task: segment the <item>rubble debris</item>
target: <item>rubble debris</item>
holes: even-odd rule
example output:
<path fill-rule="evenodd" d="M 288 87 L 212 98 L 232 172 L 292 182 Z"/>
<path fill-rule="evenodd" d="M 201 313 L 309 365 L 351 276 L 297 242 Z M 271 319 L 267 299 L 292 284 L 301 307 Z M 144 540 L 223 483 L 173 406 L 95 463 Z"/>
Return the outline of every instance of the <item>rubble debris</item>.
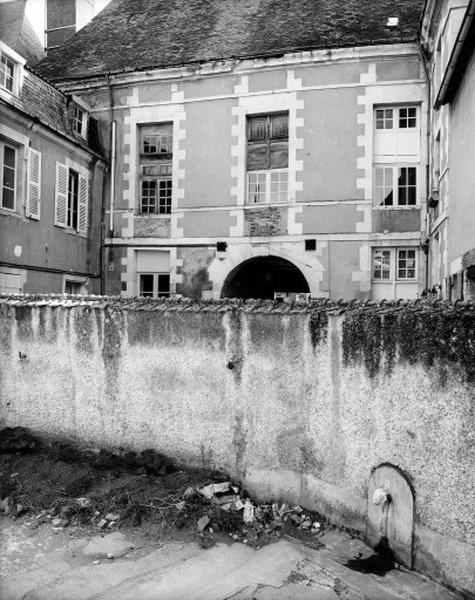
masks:
<path fill-rule="evenodd" d="M 108 521 L 106 519 L 102 519 L 98 522 L 97 527 L 101 529 L 102 529 L 106 527 L 108 525 Z"/>
<path fill-rule="evenodd" d="M 116 521 L 120 519 L 120 514 L 112 513 L 107 513 L 104 518 L 109 521 Z"/>
<path fill-rule="evenodd" d="M 199 532 L 203 532 L 205 528 L 206 528 L 210 521 L 210 519 L 209 517 L 205 515 L 198 520 L 197 525 L 197 529 Z"/>

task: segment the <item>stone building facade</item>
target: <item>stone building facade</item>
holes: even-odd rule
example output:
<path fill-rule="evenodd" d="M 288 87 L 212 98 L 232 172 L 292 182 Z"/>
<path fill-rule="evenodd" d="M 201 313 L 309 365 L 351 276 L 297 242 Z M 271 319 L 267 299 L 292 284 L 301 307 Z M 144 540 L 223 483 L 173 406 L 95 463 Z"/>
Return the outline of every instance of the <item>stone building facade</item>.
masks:
<path fill-rule="evenodd" d="M 475 2 L 468 0 L 431 0 L 426 4 L 421 31 L 421 41 L 427 63 L 428 77 L 430 81 L 430 144 L 430 184 L 428 206 L 428 287 L 430 296 L 453 300 L 475 298 L 475 173 L 473 166 L 475 159 Z"/>
<path fill-rule="evenodd" d="M 0 160 L 1 174 L 0 219 L 0 293 L 62 293 L 99 293 L 101 289 L 101 220 L 103 179 L 106 163 L 100 152 L 94 119 L 89 116 L 88 107 L 81 99 L 66 96 L 26 66 L 24 58 L 9 46 L 0 41 L 1 68 L 0 73 Z"/>
<path fill-rule="evenodd" d="M 416 36 L 421 3 L 381 2 L 376 11 L 361 7 L 355 24 L 351 5 L 339 10 L 342 19 L 334 24 L 335 2 L 325 0 L 318 16 L 304 2 L 283 10 L 270 0 L 237 5 L 213 3 L 204 10 L 199 2 L 179 2 L 172 6 L 142 2 L 140 15 L 128 0 L 110 5 L 58 52 L 54 51 L 37 68 L 64 90 L 83 98 L 98 121 L 102 140 L 109 153 L 112 174 L 106 185 L 105 236 L 104 247 L 105 293 L 130 296 L 257 297 L 303 294 L 324 298 L 414 298 L 421 294 L 425 277 L 425 261 L 420 246 L 425 217 L 426 180 L 427 88 Z M 162 27 L 165 35 L 147 41 L 146 32 Z M 114 44 L 124 51 L 113 53 Z"/>

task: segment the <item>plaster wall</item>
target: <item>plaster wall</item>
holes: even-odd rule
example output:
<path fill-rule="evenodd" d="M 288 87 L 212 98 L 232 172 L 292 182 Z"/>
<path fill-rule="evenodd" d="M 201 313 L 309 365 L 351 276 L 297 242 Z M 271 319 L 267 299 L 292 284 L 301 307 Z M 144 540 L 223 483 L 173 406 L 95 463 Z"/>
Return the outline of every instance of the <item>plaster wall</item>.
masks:
<path fill-rule="evenodd" d="M 451 121 L 449 159 L 451 172 L 450 177 L 450 188 L 451 200 L 448 238 L 449 237 L 448 259 L 450 263 L 475 247 L 475 171 L 473 167 L 475 160 L 475 101 L 475 53 L 472 53 L 472 57 L 467 69 L 463 82 L 457 96 L 450 107 L 450 117 Z"/>
<path fill-rule="evenodd" d="M 62 291 L 62 274 L 42 272 L 43 281 L 40 285 L 36 274 L 38 269 L 77 273 L 97 279 L 99 274 L 101 227 L 102 191 L 104 169 L 93 156 L 39 127 L 30 128 L 20 120 L 14 121 L 5 115 L 0 118 L 0 134 L 17 145 L 18 152 L 17 169 L 18 175 L 15 211 L 0 210 L 0 262 L 24 268 L 33 267 L 36 271 L 28 270 L 24 291 L 57 293 Z M 66 164 L 88 175 L 90 186 L 87 238 L 75 232 L 55 225 L 55 202 L 56 162 Z M 26 218 L 25 211 L 27 192 L 27 155 L 25 149 L 27 145 L 41 153 L 40 219 Z M 99 287 L 91 280 L 90 292 L 99 292 Z"/>
<path fill-rule="evenodd" d="M 451 369 L 443 386 L 436 371 L 416 362 L 409 364 L 396 360 L 392 374 L 369 377 L 363 359 L 349 366 L 343 363 L 341 329 L 344 316 L 330 316 L 327 325 L 319 328 L 310 325 L 310 312 L 229 310 L 204 310 L 190 304 L 191 310 L 176 309 L 170 304 L 151 311 L 87 302 L 81 306 L 53 300 L 33 305 L 3 300 L 0 306 L 1 323 L 0 344 L 1 426 L 25 426 L 49 436 L 72 438 L 97 447 L 154 448 L 185 464 L 221 468 L 240 480 L 262 500 L 283 499 L 322 513 L 331 521 L 364 533 L 366 525 L 366 493 L 371 470 L 389 461 L 407 473 L 415 490 L 415 565 L 453 586 L 475 593 L 475 524 L 472 506 L 474 461 L 468 442 L 473 431 L 473 388 L 464 383 L 457 368 Z"/>

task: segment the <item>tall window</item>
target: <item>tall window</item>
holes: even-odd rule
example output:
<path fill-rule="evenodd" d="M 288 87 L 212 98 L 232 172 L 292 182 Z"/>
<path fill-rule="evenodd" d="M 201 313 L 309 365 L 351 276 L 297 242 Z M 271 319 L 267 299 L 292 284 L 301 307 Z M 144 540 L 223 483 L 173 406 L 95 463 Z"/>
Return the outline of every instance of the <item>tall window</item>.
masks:
<path fill-rule="evenodd" d="M 2 52 L 0 52 L 0 86 L 13 93 L 14 87 L 15 67 L 15 63 L 12 59 Z"/>
<path fill-rule="evenodd" d="M 140 195 L 139 212 L 143 214 L 160 214 L 165 215 L 171 213 L 172 199 L 172 170 L 173 148 L 173 123 L 164 123 L 140 127 L 140 151 L 139 155 L 140 169 Z"/>
<path fill-rule="evenodd" d="M 417 205 L 417 167 L 401 166 L 375 166 L 374 191 L 374 200 L 376 206 L 387 207 L 395 206 L 406 207 Z"/>
<path fill-rule="evenodd" d="M 378 280 L 390 280 L 391 255 L 390 250 L 376 249 L 373 252 L 373 279 Z"/>
<path fill-rule="evenodd" d="M 55 210 L 55 225 L 73 230 L 83 235 L 87 235 L 88 223 L 89 178 L 78 171 L 58 162 L 57 161 L 56 167 Z"/>
<path fill-rule="evenodd" d="M 288 201 L 288 112 L 251 116 L 247 120 L 247 160 L 248 182 L 248 204 L 280 203 Z"/>
<path fill-rule="evenodd" d="M 67 227 L 70 227 L 77 230 L 78 220 L 79 189 L 79 174 L 75 171 L 69 168 L 68 187 L 67 219 Z"/>
<path fill-rule="evenodd" d="M 6 209 L 13 210 L 15 209 L 17 159 L 17 153 L 16 148 L 6 143 L 0 142 L 1 180 L 1 207 Z"/>
<path fill-rule="evenodd" d="M 73 131 L 82 137 L 86 137 L 86 114 L 83 109 L 81 109 L 78 105 L 74 104 L 73 109 L 72 121 Z"/>

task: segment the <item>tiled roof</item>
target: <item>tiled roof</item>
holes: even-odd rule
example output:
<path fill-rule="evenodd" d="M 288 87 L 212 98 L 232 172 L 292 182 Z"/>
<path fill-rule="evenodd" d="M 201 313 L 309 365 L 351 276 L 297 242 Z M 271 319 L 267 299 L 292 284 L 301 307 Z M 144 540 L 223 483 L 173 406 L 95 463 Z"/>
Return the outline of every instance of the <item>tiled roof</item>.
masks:
<path fill-rule="evenodd" d="M 223 58 L 277 55 L 301 49 L 343 47 L 416 40 L 423 0 L 114 0 L 86 26 L 38 65 L 40 72 L 55 80 L 89 76 L 109 72 L 132 71 L 155 67 L 166 67 Z M 388 17 L 399 17 L 399 26 L 393 29 L 386 27 Z"/>
<path fill-rule="evenodd" d="M 89 122 L 88 142 L 73 131 L 72 126 L 71 112 L 72 108 L 68 98 L 62 92 L 39 76 L 30 68 L 26 67 L 19 95 L 12 95 L 8 101 L 0 100 L 6 104 L 37 120 L 54 131 L 68 138 L 74 143 L 98 154 L 103 154 L 98 142 L 95 120 L 90 117 Z"/>
<path fill-rule="evenodd" d="M 10 0 L 12 1 L 0 3 L 0 39 L 24 58 L 29 64 L 33 64 L 37 62 L 44 56 L 43 47 L 25 13 L 26 4 L 26 0 Z"/>

